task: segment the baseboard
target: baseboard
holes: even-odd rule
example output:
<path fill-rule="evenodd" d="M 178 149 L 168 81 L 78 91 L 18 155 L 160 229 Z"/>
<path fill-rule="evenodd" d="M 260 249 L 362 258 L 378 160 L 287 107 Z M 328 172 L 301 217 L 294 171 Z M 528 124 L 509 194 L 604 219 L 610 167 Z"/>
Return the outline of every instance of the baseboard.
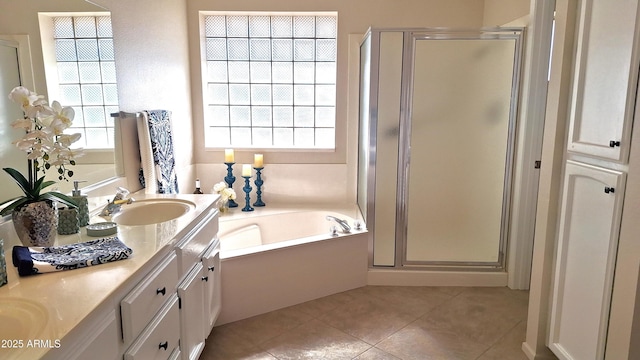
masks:
<path fill-rule="evenodd" d="M 367 276 L 367 285 L 413 286 L 462 286 L 471 287 L 475 286 L 496 287 L 502 287 L 507 286 L 508 280 L 507 272 L 482 272 L 460 271 L 440 271 L 416 270 L 369 269 Z"/>
<path fill-rule="evenodd" d="M 535 350 L 531 348 L 529 344 L 523 341 L 522 345 L 522 349 L 525 354 L 529 360 L 558 360 L 558 358 L 552 354 L 550 350 L 549 350 L 544 354 L 536 354 Z"/>

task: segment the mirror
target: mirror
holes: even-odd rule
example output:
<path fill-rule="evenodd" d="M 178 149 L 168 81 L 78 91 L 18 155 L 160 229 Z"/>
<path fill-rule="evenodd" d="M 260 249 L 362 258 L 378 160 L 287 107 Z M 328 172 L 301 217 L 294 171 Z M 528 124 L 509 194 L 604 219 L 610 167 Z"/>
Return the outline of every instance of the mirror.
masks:
<path fill-rule="evenodd" d="M 0 96 L 0 135 L 0 162 L 3 167 L 11 167 L 25 174 L 27 169 L 27 163 L 24 153 L 15 147 L 11 142 L 21 136 L 22 132 L 11 127 L 11 123 L 22 116 L 22 112 L 19 107 L 12 103 L 10 99 L 6 96 Z M 18 49 L 19 44 L 14 41 L 0 40 L 0 94 L 8 94 L 15 87 L 21 85 L 21 80 L 19 74 Z M 0 202 L 13 198 L 22 194 L 21 190 L 16 186 L 0 186 Z"/>
<path fill-rule="evenodd" d="M 22 110 L 7 97 L 12 88 L 18 85 L 22 85 L 45 96 L 49 103 L 57 100 L 64 106 L 73 106 L 76 111 L 73 126 L 89 126 L 98 127 L 95 115 L 101 112 L 103 116 L 102 137 L 107 138 L 110 147 L 114 142 L 113 126 L 114 120 L 109 114 L 118 111 L 117 98 L 114 106 L 93 107 L 93 114 L 79 109 L 67 100 L 69 94 L 59 89 L 58 84 L 65 83 L 63 69 L 56 65 L 56 50 L 53 35 L 53 15 L 76 16 L 75 12 L 90 16 L 104 15 L 106 10 L 83 0 L 63 0 L 48 4 L 37 0 L 24 0 L 25 5 L 17 8 L 6 2 L 0 3 L 0 34 L 27 34 L 0 36 L 0 59 L 2 63 L 0 91 L 0 159 L 3 167 L 13 167 L 26 174 L 26 153 L 16 149 L 12 142 L 21 137 L 20 130 L 12 129 L 10 125 L 13 120 L 22 117 Z M 56 171 L 47 172 L 47 179 L 56 181 L 58 190 L 64 193 L 71 192 L 74 180 L 84 181 L 79 188 L 84 188 L 103 181 L 118 175 L 114 163 L 114 149 L 102 146 L 98 149 L 90 149 L 92 142 L 89 137 L 88 144 L 76 145 L 88 138 L 83 133 L 83 140 L 73 144 L 71 148 L 86 147 L 85 155 L 77 159 L 77 164 L 71 168 L 74 174 L 70 181 L 59 181 Z M 4 172 L 0 172 L 2 183 L 8 185 L 0 188 L 0 202 L 21 195 L 21 191 Z M 98 61 L 90 59 L 77 68 L 95 66 L 101 70 L 106 69 L 101 57 Z M 113 42 L 99 37 L 96 41 L 102 52 L 105 43 L 113 48 Z M 116 69 L 111 58 L 109 68 Z M 79 96 L 84 100 L 85 92 Z M 77 80 L 75 86 L 80 89 Z M 102 93 L 106 92 L 103 84 Z M 81 74 L 82 68 L 77 71 Z"/>

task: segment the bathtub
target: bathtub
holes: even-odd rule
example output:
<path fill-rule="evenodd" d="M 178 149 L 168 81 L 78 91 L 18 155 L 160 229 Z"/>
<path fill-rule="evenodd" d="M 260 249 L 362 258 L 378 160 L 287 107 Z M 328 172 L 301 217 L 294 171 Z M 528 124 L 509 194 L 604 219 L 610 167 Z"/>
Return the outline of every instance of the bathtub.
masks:
<path fill-rule="evenodd" d="M 221 244 L 222 310 L 216 324 L 220 325 L 366 285 L 368 265 L 367 229 L 355 230 L 353 221 L 362 218 L 356 205 L 329 206 L 325 205 L 299 207 L 269 204 L 263 208 L 257 208 L 252 212 L 241 212 L 240 207 L 221 214 L 218 234 Z M 346 220 L 353 229 L 347 234 L 342 233 L 335 222 L 326 220 L 327 214 Z M 335 236 L 331 231 L 332 225 L 339 229 Z"/>

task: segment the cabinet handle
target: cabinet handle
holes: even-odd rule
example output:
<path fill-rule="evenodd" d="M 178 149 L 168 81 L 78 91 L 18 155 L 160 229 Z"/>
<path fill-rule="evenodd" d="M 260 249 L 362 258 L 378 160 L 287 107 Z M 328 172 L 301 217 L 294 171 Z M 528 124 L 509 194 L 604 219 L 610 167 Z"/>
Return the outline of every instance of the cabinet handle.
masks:
<path fill-rule="evenodd" d="M 604 192 L 608 194 L 611 193 L 615 193 L 615 188 L 611 187 L 605 187 L 604 190 Z"/>
<path fill-rule="evenodd" d="M 621 141 L 616 141 L 612 140 L 609 142 L 609 146 L 612 148 L 617 146 L 618 147 L 619 147 L 621 143 L 619 142 Z"/>
<path fill-rule="evenodd" d="M 208 282 L 208 276 L 204 276 L 203 278 L 202 276 L 202 280 L 206 282 Z"/>
<path fill-rule="evenodd" d="M 166 351 L 168 347 L 168 342 L 166 341 L 160 344 L 159 345 L 159 349 L 162 349 Z"/>
<path fill-rule="evenodd" d="M 213 266 L 209 267 L 208 266 L 208 271 L 214 271 L 215 267 Z"/>
<path fill-rule="evenodd" d="M 162 287 L 164 288 L 159 288 L 156 290 L 156 294 L 162 294 L 164 296 L 166 293 L 166 287 Z"/>

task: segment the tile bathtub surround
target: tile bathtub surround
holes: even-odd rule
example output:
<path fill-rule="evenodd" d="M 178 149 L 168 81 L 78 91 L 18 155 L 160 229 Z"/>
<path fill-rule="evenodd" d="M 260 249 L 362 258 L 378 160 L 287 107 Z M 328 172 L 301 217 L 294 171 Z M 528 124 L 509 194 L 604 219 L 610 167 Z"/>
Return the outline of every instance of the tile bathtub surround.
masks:
<path fill-rule="evenodd" d="M 200 360 L 229 359 L 414 359 L 527 360 L 520 348 L 525 338 L 528 296 L 528 292 L 499 288 L 367 286 L 213 328 Z"/>

